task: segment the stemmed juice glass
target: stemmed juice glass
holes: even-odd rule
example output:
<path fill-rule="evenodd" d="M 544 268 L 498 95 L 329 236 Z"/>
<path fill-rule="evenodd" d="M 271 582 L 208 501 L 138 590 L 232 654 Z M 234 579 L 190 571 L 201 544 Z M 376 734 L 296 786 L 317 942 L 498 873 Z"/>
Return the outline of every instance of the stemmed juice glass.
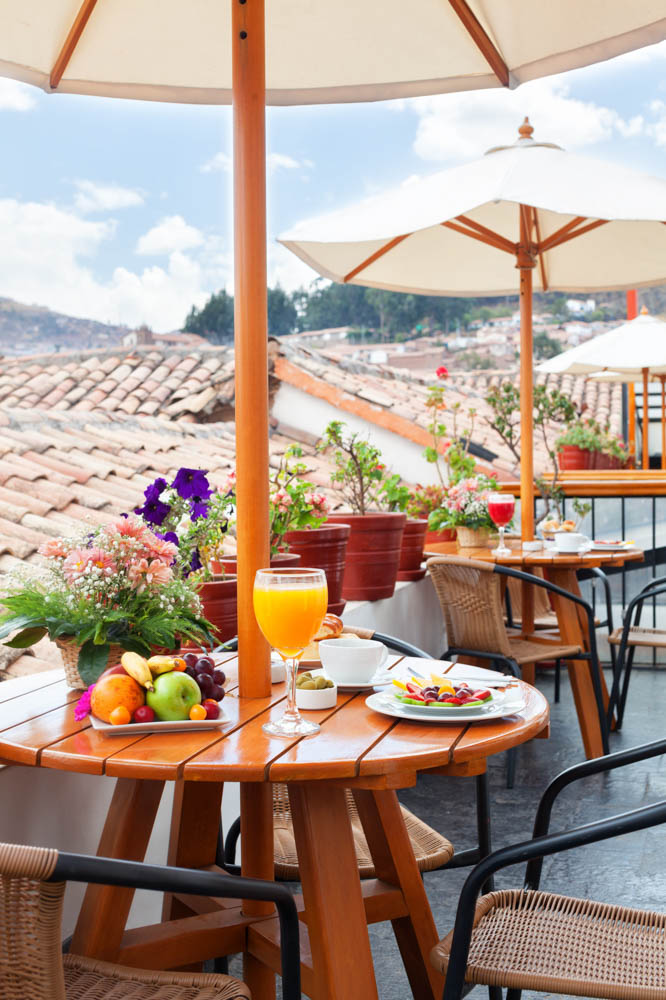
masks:
<path fill-rule="evenodd" d="M 498 547 L 494 550 L 496 555 L 501 556 L 511 555 L 511 551 L 505 543 L 504 536 L 504 532 L 506 527 L 511 521 L 514 515 L 515 509 L 515 499 L 511 494 L 495 493 L 490 493 L 487 502 L 489 516 L 499 530 L 499 542 Z"/>
<path fill-rule="evenodd" d="M 255 616 L 262 632 L 271 646 L 276 649 L 285 662 L 287 679 L 287 708 L 278 720 L 264 724 L 263 730 L 273 736 L 288 738 L 313 735 L 319 731 L 319 725 L 302 719 L 297 709 L 295 683 L 299 661 L 305 649 L 319 630 L 327 610 L 328 594 L 325 572 L 321 569 L 296 568 L 292 569 L 259 569 L 255 577 L 253 599 Z"/>

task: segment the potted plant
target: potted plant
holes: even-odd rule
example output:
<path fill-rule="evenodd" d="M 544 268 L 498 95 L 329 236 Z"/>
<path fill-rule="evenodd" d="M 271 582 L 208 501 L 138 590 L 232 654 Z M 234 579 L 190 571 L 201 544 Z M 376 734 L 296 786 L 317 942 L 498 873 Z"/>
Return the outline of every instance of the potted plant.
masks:
<path fill-rule="evenodd" d="M 583 470 L 591 468 L 591 453 L 596 450 L 596 443 L 597 439 L 588 421 L 577 419 L 568 426 L 564 434 L 557 439 L 558 465 L 561 471 Z"/>
<path fill-rule="evenodd" d="M 184 578 L 191 578 L 198 588 L 206 618 L 214 624 L 221 642 L 237 635 L 237 583 L 235 575 L 226 574 L 219 562 L 222 546 L 233 511 L 233 480 L 222 493 L 210 485 L 207 471 L 182 467 L 170 485 L 160 476 L 144 490 L 144 502 L 133 511 L 155 530 L 159 530 L 160 537 L 176 547 L 174 568 Z"/>
<path fill-rule="evenodd" d="M 306 478 L 307 466 L 301 460 L 303 453 L 299 445 L 290 445 L 271 479 L 271 552 L 277 552 L 286 548 L 288 553 L 299 555 L 301 565 L 323 569 L 327 577 L 328 593 L 328 612 L 340 615 L 346 603 L 342 596 L 342 591 L 347 544 L 350 532 L 349 524 L 324 524 L 329 512 L 328 499 Z"/>
<path fill-rule="evenodd" d="M 332 449 L 335 465 L 331 480 L 341 491 L 344 500 L 352 510 L 349 514 L 329 515 L 326 523 L 349 524 L 350 530 L 342 594 L 346 600 L 375 600 L 391 597 L 394 592 L 406 515 L 401 512 L 389 509 L 390 500 L 385 493 L 387 474 L 379 449 L 356 433 L 346 431 L 343 422 L 333 420 L 326 428 L 321 450 Z"/>
<path fill-rule="evenodd" d="M 196 586 L 175 570 L 176 545 L 158 536 L 136 517 L 121 517 L 109 525 L 68 538 L 51 538 L 39 550 L 46 559 L 45 571 L 33 578 L 14 578 L 1 602 L 6 610 L 0 621 L 0 639 L 19 630 L 7 645 L 25 649 L 47 635 L 59 645 L 68 683 L 75 688 L 87 687 L 127 649 L 148 656 L 155 647 L 175 649 L 183 638 L 198 643 L 212 641 L 210 624 L 204 617 Z"/>
<path fill-rule="evenodd" d="M 383 494 L 389 510 L 404 511 L 407 515 L 403 533 L 397 577 L 398 581 L 413 581 L 421 579 L 425 576 L 426 570 L 422 566 L 425 538 L 428 526 L 427 517 L 412 517 L 409 510 L 412 499 L 412 491 L 402 483 L 399 474 L 392 474 L 386 478 L 383 490 Z"/>
<path fill-rule="evenodd" d="M 482 475 L 477 475 L 460 481 L 450 487 L 441 507 L 432 513 L 429 519 L 430 526 L 435 530 L 443 526 L 456 527 L 458 546 L 463 547 L 479 547 L 486 546 L 495 527 L 488 512 L 487 495 L 498 487 L 495 479 Z"/>
<path fill-rule="evenodd" d="M 618 469 L 626 467 L 629 459 L 629 450 L 622 438 L 618 435 L 612 435 L 608 434 L 604 450 L 608 459 L 608 469 Z"/>
<path fill-rule="evenodd" d="M 416 519 L 425 519 L 427 523 L 431 512 L 440 508 L 447 493 L 447 487 L 438 484 L 425 486 L 418 484 L 412 491 L 406 510 L 408 517 Z M 455 540 L 456 535 L 455 528 L 443 528 L 439 531 L 431 530 L 427 524 L 424 540 L 424 545 L 434 542 L 446 542 Z"/>

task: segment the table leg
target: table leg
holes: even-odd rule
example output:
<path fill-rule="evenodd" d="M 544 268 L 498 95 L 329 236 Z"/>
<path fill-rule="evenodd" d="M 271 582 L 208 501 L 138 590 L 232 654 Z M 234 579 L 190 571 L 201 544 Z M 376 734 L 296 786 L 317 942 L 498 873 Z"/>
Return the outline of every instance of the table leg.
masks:
<path fill-rule="evenodd" d="M 167 863 L 172 866 L 191 868 L 201 868 L 215 864 L 217 839 L 221 818 L 223 783 L 192 782 L 179 779 L 175 784 Z M 192 911 L 169 894 L 165 894 L 162 916 L 163 921 L 189 916 Z"/>
<path fill-rule="evenodd" d="M 242 874 L 255 878 L 274 879 L 272 784 L 242 783 L 240 787 L 241 801 Z M 244 956 L 244 980 L 254 996 L 266 1000 L 272 1000 L 275 996 L 275 976 L 271 969 L 247 952 Z M 243 904 L 243 913 L 250 915 L 265 915 L 274 912 L 273 903 L 246 900 Z"/>
<path fill-rule="evenodd" d="M 413 996 L 419 1000 L 430 1000 L 441 996 L 445 979 L 430 964 L 429 953 L 439 938 L 423 883 L 415 859 L 396 793 L 392 791 L 376 791 L 354 790 L 354 797 L 375 865 L 377 878 L 400 887 L 409 913 L 391 922 L 410 983 Z"/>
<path fill-rule="evenodd" d="M 586 756 L 587 760 L 604 755 L 603 740 L 591 672 L 594 666 L 587 661 L 568 661 L 568 670 Z M 552 599 L 558 622 L 559 631 L 564 643 L 580 645 L 584 649 L 588 649 L 587 618 L 581 620 L 578 607 L 565 599 L 553 594 Z M 580 592 L 575 570 L 561 568 L 547 567 L 545 571 L 548 579 L 553 583 L 573 594 L 579 596 Z M 602 692 L 606 689 L 602 674 Z"/>
<path fill-rule="evenodd" d="M 164 786 L 164 781 L 118 778 L 97 851 L 98 856 L 137 861 L 144 860 Z M 87 889 L 71 943 L 73 953 L 108 961 L 117 959 L 134 893 L 133 889 L 91 884 Z"/>
<path fill-rule="evenodd" d="M 307 783 L 289 783 L 289 793 L 312 956 L 313 974 L 316 986 L 313 1000 L 377 1000 L 378 996 L 353 839 L 344 790 L 314 781 Z"/>

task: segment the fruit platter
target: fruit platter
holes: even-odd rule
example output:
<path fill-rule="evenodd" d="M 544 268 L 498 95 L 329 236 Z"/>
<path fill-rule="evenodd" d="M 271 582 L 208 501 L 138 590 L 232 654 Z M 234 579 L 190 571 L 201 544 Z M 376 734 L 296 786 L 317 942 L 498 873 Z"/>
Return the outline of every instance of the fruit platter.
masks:
<path fill-rule="evenodd" d="M 474 683 L 432 674 L 428 678 L 412 676 L 404 679 L 394 678 L 389 689 L 370 695 L 366 700 L 367 706 L 381 713 L 401 718 L 442 722 L 469 722 L 504 717 L 520 711 L 524 706 L 524 699 L 521 691 L 517 690 L 509 677 L 504 690 L 483 686 L 483 677 Z"/>
<path fill-rule="evenodd" d="M 81 697 L 75 708 L 75 718 L 80 721 L 88 715 L 94 729 L 113 735 L 216 728 L 228 721 L 221 704 L 225 694 L 226 675 L 205 652 L 188 652 L 181 656 L 156 655 L 147 659 L 134 652 L 124 652 L 120 663 L 107 669 Z"/>

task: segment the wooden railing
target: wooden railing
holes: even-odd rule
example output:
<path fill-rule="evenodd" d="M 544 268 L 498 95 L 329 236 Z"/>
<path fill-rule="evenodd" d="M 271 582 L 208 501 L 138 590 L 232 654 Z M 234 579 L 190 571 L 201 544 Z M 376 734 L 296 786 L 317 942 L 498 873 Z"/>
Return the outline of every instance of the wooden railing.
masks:
<path fill-rule="evenodd" d="M 637 497 L 666 496 L 666 473 L 659 470 L 633 470 L 605 470 L 601 471 L 587 470 L 559 473 L 558 481 L 564 489 L 566 497 Z M 520 493 L 520 481 L 501 482 L 498 487 L 501 491 L 511 493 L 518 497 Z M 549 480 L 553 476 L 547 474 L 543 477 Z"/>

